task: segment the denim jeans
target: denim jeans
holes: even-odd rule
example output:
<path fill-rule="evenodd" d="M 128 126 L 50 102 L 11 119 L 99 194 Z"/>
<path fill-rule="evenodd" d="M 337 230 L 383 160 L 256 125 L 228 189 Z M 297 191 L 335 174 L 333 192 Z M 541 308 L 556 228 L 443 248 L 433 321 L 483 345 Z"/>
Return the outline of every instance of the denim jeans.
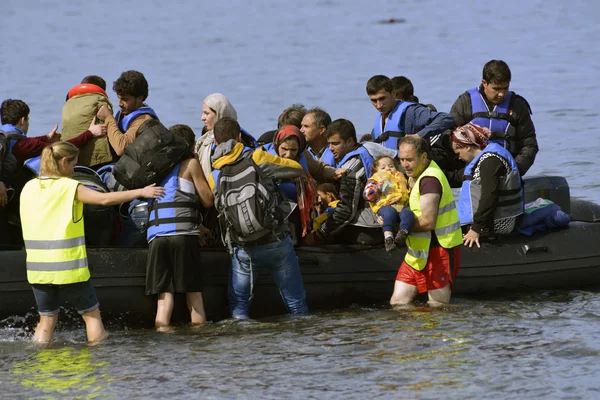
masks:
<path fill-rule="evenodd" d="M 399 219 L 400 221 L 399 230 L 405 230 L 410 233 L 415 223 L 415 216 L 413 212 L 408 207 L 404 207 L 399 213 L 396 209 L 391 206 L 383 206 L 378 210 L 377 215 L 382 217 L 383 221 L 382 229 L 385 233 L 385 231 L 395 232 L 395 226 Z"/>
<path fill-rule="evenodd" d="M 299 264 L 291 238 L 288 234 L 283 240 L 265 244 L 243 247 L 233 244 L 232 263 L 229 278 L 228 294 L 230 311 L 232 318 L 241 319 L 248 319 L 250 307 L 253 296 L 253 290 L 260 270 L 271 272 L 288 312 L 295 315 L 306 315 L 308 311 L 304 286 Z"/>

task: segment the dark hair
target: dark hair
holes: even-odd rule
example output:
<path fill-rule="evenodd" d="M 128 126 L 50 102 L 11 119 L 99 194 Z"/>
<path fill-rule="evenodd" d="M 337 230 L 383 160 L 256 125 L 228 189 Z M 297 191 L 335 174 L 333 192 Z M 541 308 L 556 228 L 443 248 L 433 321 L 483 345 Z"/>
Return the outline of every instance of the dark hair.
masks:
<path fill-rule="evenodd" d="M 278 123 L 277 128 L 279 129 L 287 125 L 294 125 L 300 129 L 301 127 L 302 120 L 307 112 L 306 107 L 301 104 L 294 104 L 287 108 L 282 112 L 278 118 Z"/>
<path fill-rule="evenodd" d="M 408 135 L 403 137 L 399 140 L 398 147 L 399 147 L 403 144 L 407 144 L 411 145 L 415 148 L 416 152 L 419 156 L 424 153 L 427 153 L 429 157 L 430 147 L 428 141 L 422 138 L 417 135 Z"/>
<path fill-rule="evenodd" d="M 169 130 L 175 135 L 180 137 L 184 139 L 189 146 L 189 147 L 193 147 L 195 144 L 195 134 L 191 127 L 187 125 L 183 124 L 177 124 L 170 127 Z"/>
<path fill-rule="evenodd" d="M 511 81 L 511 72 L 509 67 L 505 61 L 499 60 L 491 60 L 484 65 L 482 74 L 482 78 L 488 83 L 507 83 Z"/>
<path fill-rule="evenodd" d="M 81 82 L 81 84 L 86 84 L 84 83 L 93 84 L 100 87 L 101 88 L 106 91 L 106 81 L 102 78 L 99 76 L 94 75 L 91 75 L 84 77 Z"/>
<path fill-rule="evenodd" d="M 344 119 L 337 119 L 328 125 L 326 133 L 327 139 L 337 134 L 345 141 L 351 138 L 357 143 L 356 131 L 354 126 L 351 121 Z"/>
<path fill-rule="evenodd" d="M 316 107 L 314 107 L 307 111 L 306 114 L 312 114 L 314 119 L 315 126 L 318 128 L 323 127 L 327 128 L 328 126 L 332 121 L 331 116 L 324 110 L 320 108 Z"/>
<path fill-rule="evenodd" d="M 122 73 L 118 79 L 113 84 L 113 89 L 118 96 L 125 96 L 142 97 L 144 101 L 148 95 L 148 83 L 143 74 L 140 72 L 134 70 L 130 70 Z"/>
<path fill-rule="evenodd" d="M 389 158 L 393 162 L 396 169 L 396 170 L 400 171 L 401 169 L 398 159 L 395 158 L 387 155 L 381 155 L 374 158 L 371 170 L 371 175 L 375 174 L 377 171 L 377 166 L 379 161 L 385 158 Z"/>
<path fill-rule="evenodd" d="M 392 93 L 393 89 L 392 81 L 386 76 L 382 75 L 375 75 L 369 79 L 366 86 L 366 90 L 368 95 L 373 95 L 382 90 Z"/>
<path fill-rule="evenodd" d="M 373 134 L 369 133 L 365 133 L 367 134 L 363 134 L 360 139 L 360 143 L 367 142 L 372 142 L 373 140 Z"/>
<path fill-rule="evenodd" d="M 24 101 L 15 99 L 8 99 L 3 101 L 0 107 L 1 122 L 4 126 L 4 124 L 9 124 L 16 125 L 23 116 L 27 120 L 30 112 L 30 108 Z"/>
<path fill-rule="evenodd" d="M 339 195 L 333 183 L 322 183 L 317 186 L 317 191 L 322 191 L 320 192 L 332 194 L 335 198 L 336 200 L 339 199 Z"/>
<path fill-rule="evenodd" d="M 214 135 L 216 142 L 220 144 L 232 139 L 237 140 L 237 139 L 241 132 L 240 124 L 234 119 L 229 117 L 224 117 L 217 121 L 213 129 Z"/>
<path fill-rule="evenodd" d="M 394 92 L 395 90 L 396 98 L 405 101 L 415 101 L 414 94 L 414 87 L 411 81 L 407 78 L 403 76 L 396 76 L 391 79 Z"/>

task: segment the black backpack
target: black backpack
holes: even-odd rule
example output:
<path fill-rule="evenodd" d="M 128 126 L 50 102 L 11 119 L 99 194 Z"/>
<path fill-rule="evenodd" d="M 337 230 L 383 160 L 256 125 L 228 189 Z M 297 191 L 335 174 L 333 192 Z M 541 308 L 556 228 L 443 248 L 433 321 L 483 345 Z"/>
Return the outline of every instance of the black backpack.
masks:
<path fill-rule="evenodd" d="M 109 246 L 112 244 L 117 216 L 117 210 L 115 206 L 104 206 L 100 205 L 84 204 L 83 210 L 86 244 L 92 246 Z M 101 178 L 95 171 L 90 168 L 82 166 L 76 166 L 72 178 L 88 188 L 101 193 L 107 193 L 110 191 L 103 182 Z"/>
<path fill-rule="evenodd" d="M 184 139 L 171 133 L 162 123 L 154 118 L 143 123 L 140 127 L 136 138 L 125 150 L 124 154 L 115 164 L 113 174 L 117 181 L 127 189 L 136 189 L 145 187 L 153 183 L 160 183 L 178 163 L 193 156 L 189 146 Z"/>
<path fill-rule="evenodd" d="M 8 185 L 17 174 L 19 172 L 20 168 L 16 158 L 10 151 L 11 140 L 20 140 L 24 138 L 22 135 L 17 134 L 0 130 L 0 181 L 1 181 Z"/>
<path fill-rule="evenodd" d="M 219 175 L 215 200 L 221 230 L 226 234 L 226 244 L 234 243 L 242 245 L 248 245 L 272 233 L 278 224 L 276 211 L 278 200 L 278 189 L 274 181 L 263 173 L 252 159 L 250 151 L 232 163 L 227 165 L 222 168 Z"/>

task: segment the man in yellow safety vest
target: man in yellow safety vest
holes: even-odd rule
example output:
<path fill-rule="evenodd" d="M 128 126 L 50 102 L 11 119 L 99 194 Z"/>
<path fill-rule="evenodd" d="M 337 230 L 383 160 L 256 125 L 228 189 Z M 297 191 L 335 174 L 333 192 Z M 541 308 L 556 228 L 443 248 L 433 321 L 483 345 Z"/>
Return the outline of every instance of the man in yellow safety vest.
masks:
<path fill-rule="evenodd" d="M 390 300 L 391 306 L 409 304 L 418 294 L 427 292 L 430 306 L 449 303 L 453 283 L 459 268 L 460 256 L 459 252 L 462 239 L 460 224 L 453 195 L 448 182 L 443 172 L 436 163 L 428 159 L 428 143 L 417 135 L 409 135 L 399 140 L 399 153 L 401 164 L 409 178 L 409 184 L 412 188 L 410 193 L 409 202 L 410 209 L 415 213 L 416 223 L 406 242 L 408 249 L 404 260 L 400 267 L 396 278 L 393 295 Z"/>

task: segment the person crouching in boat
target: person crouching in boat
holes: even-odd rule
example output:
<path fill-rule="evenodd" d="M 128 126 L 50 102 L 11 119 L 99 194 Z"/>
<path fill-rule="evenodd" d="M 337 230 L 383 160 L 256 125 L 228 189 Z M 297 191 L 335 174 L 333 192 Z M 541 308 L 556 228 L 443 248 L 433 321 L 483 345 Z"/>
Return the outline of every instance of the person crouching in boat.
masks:
<path fill-rule="evenodd" d="M 491 130 L 475 124 L 469 123 L 454 130 L 451 137 L 452 149 L 466 165 L 459 199 L 458 210 L 461 225 L 468 227 L 468 231 L 464 236 L 464 246 L 472 247 L 475 243 L 480 248 L 480 236 L 506 235 L 512 233 L 517 225 L 517 218 L 523 214 L 524 205 L 521 178 L 518 167 L 511 153 L 504 147 L 497 143 L 490 141 Z"/>
<path fill-rule="evenodd" d="M 298 162 L 307 173 L 295 181 L 285 180 L 278 182 L 279 188 L 285 199 L 292 201 L 298 205 L 298 212 L 294 211 L 288 219 L 292 228 L 292 233 L 295 244 L 299 244 L 301 240 L 310 230 L 310 212 L 316 198 L 314 179 L 319 182 L 336 182 L 346 171 L 342 169 L 337 170 L 323 162 L 315 159 L 306 148 L 306 138 L 297 127 L 292 125 L 287 125 L 278 130 L 275 135 L 273 143 L 263 146 L 264 149 L 277 156 Z"/>
<path fill-rule="evenodd" d="M 32 287 L 40 316 L 40 321 L 36 328 L 33 341 L 43 343 L 50 341 L 58 320 L 59 304 L 59 294 L 67 297 L 82 316 L 86 325 L 88 342 L 97 342 L 107 336 L 100 317 L 99 305 L 89 272 L 84 233 L 83 203 L 101 205 L 115 205 L 138 198 L 157 198 L 163 195 L 165 189 L 153 185 L 137 190 L 109 193 L 102 193 L 89 189 L 75 180 L 71 179 L 78 156 L 78 149 L 69 142 L 55 142 L 43 150 L 41 157 L 40 176 L 31 180 L 24 186 L 20 199 L 20 214 L 24 240 L 27 256 L 26 262 L 28 280 Z"/>
<path fill-rule="evenodd" d="M 346 174 L 340 178 L 340 202 L 333 213 L 318 230 L 307 235 L 304 239 L 304 245 L 310 246 L 333 242 L 347 244 L 377 244 L 382 242 L 379 225 L 375 216 L 361 195 L 367 180 L 370 176 L 373 158 L 367 149 L 357 142 L 355 126 L 347 119 L 338 119 L 329 124 L 327 131 L 327 139 L 336 162 L 336 168 L 346 170 Z"/>
<path fill-rule="evenodd" d="M 400 139 L 399 151 L 400 161 L 412 187 L 409 198 L 409 207 L 414 212 L 416 219 L 412 232 L 408 236 L 406 242 L 408 248 L 405 258 L 400 267 L 396 279 L 393 294 L 390 300 L 392 306 L 409 304 L 418 293 L 428 293 L 429 305 L 449 304 L 452 287 L 460 265 L 460 246 L 462 242 L 461 230 L 453 194 L 444 173 L 435 162 L 428 158 L 428 143 L 414 134 Z"/>
<path fill-rule="evenodd" d="M 322 183 L 317 186 L 317 203 L 314 207 L 317 215 L 313 220 L 312 228 L 312 232 L 316 232 L 333 213 L 339 202 L 339 194 L 332 183 Z"/>
<path fill-rule="evenodd" d="M 388 156 L 379 156 L 374 161 L 372 169 L 372 176 L 368 179 L 363 192 L 364 199 L 368 201 L 372 211 L 376 214 L 383 228 L 385 249 L 389 252 L 396 249 L 396 245 L 403 246 L 407 236 L 411 231 L 415 221 L 415 214 L 406 206 L 408 201 L 409 193 L 407 181 L 403 174 L 397 170 L 397 161 Z M 394 238 L 395 226 L 399 221 L 399 228 Z"/>
<path fill-rule="evenodd" d="M 174 293 L 185 293 L 192 324 L 203 324 L 206 320 L 202 296 L 203 282 L 203 270 L 200 259 L 200 246 L 199 237 L 201 230 L 199 210 L 201 204 L 205 209 L 213 206 L 213 196 L 199 162 L 195 157 L 180 162 L 160 184 L 167 190 L 163 198 L 151 201 L 149 205 L 149 219 L 147 233 L 147 239 L 149 243 L 146 280 L 146 295 L 158 295 L 155 327 L 160 331 L 169 326 L 174 303 Z M 192 151 L 196 142 L 193 130 L 188 125 L 174 125 L 169 129 L 172 133 L 185 139 Z"/>

